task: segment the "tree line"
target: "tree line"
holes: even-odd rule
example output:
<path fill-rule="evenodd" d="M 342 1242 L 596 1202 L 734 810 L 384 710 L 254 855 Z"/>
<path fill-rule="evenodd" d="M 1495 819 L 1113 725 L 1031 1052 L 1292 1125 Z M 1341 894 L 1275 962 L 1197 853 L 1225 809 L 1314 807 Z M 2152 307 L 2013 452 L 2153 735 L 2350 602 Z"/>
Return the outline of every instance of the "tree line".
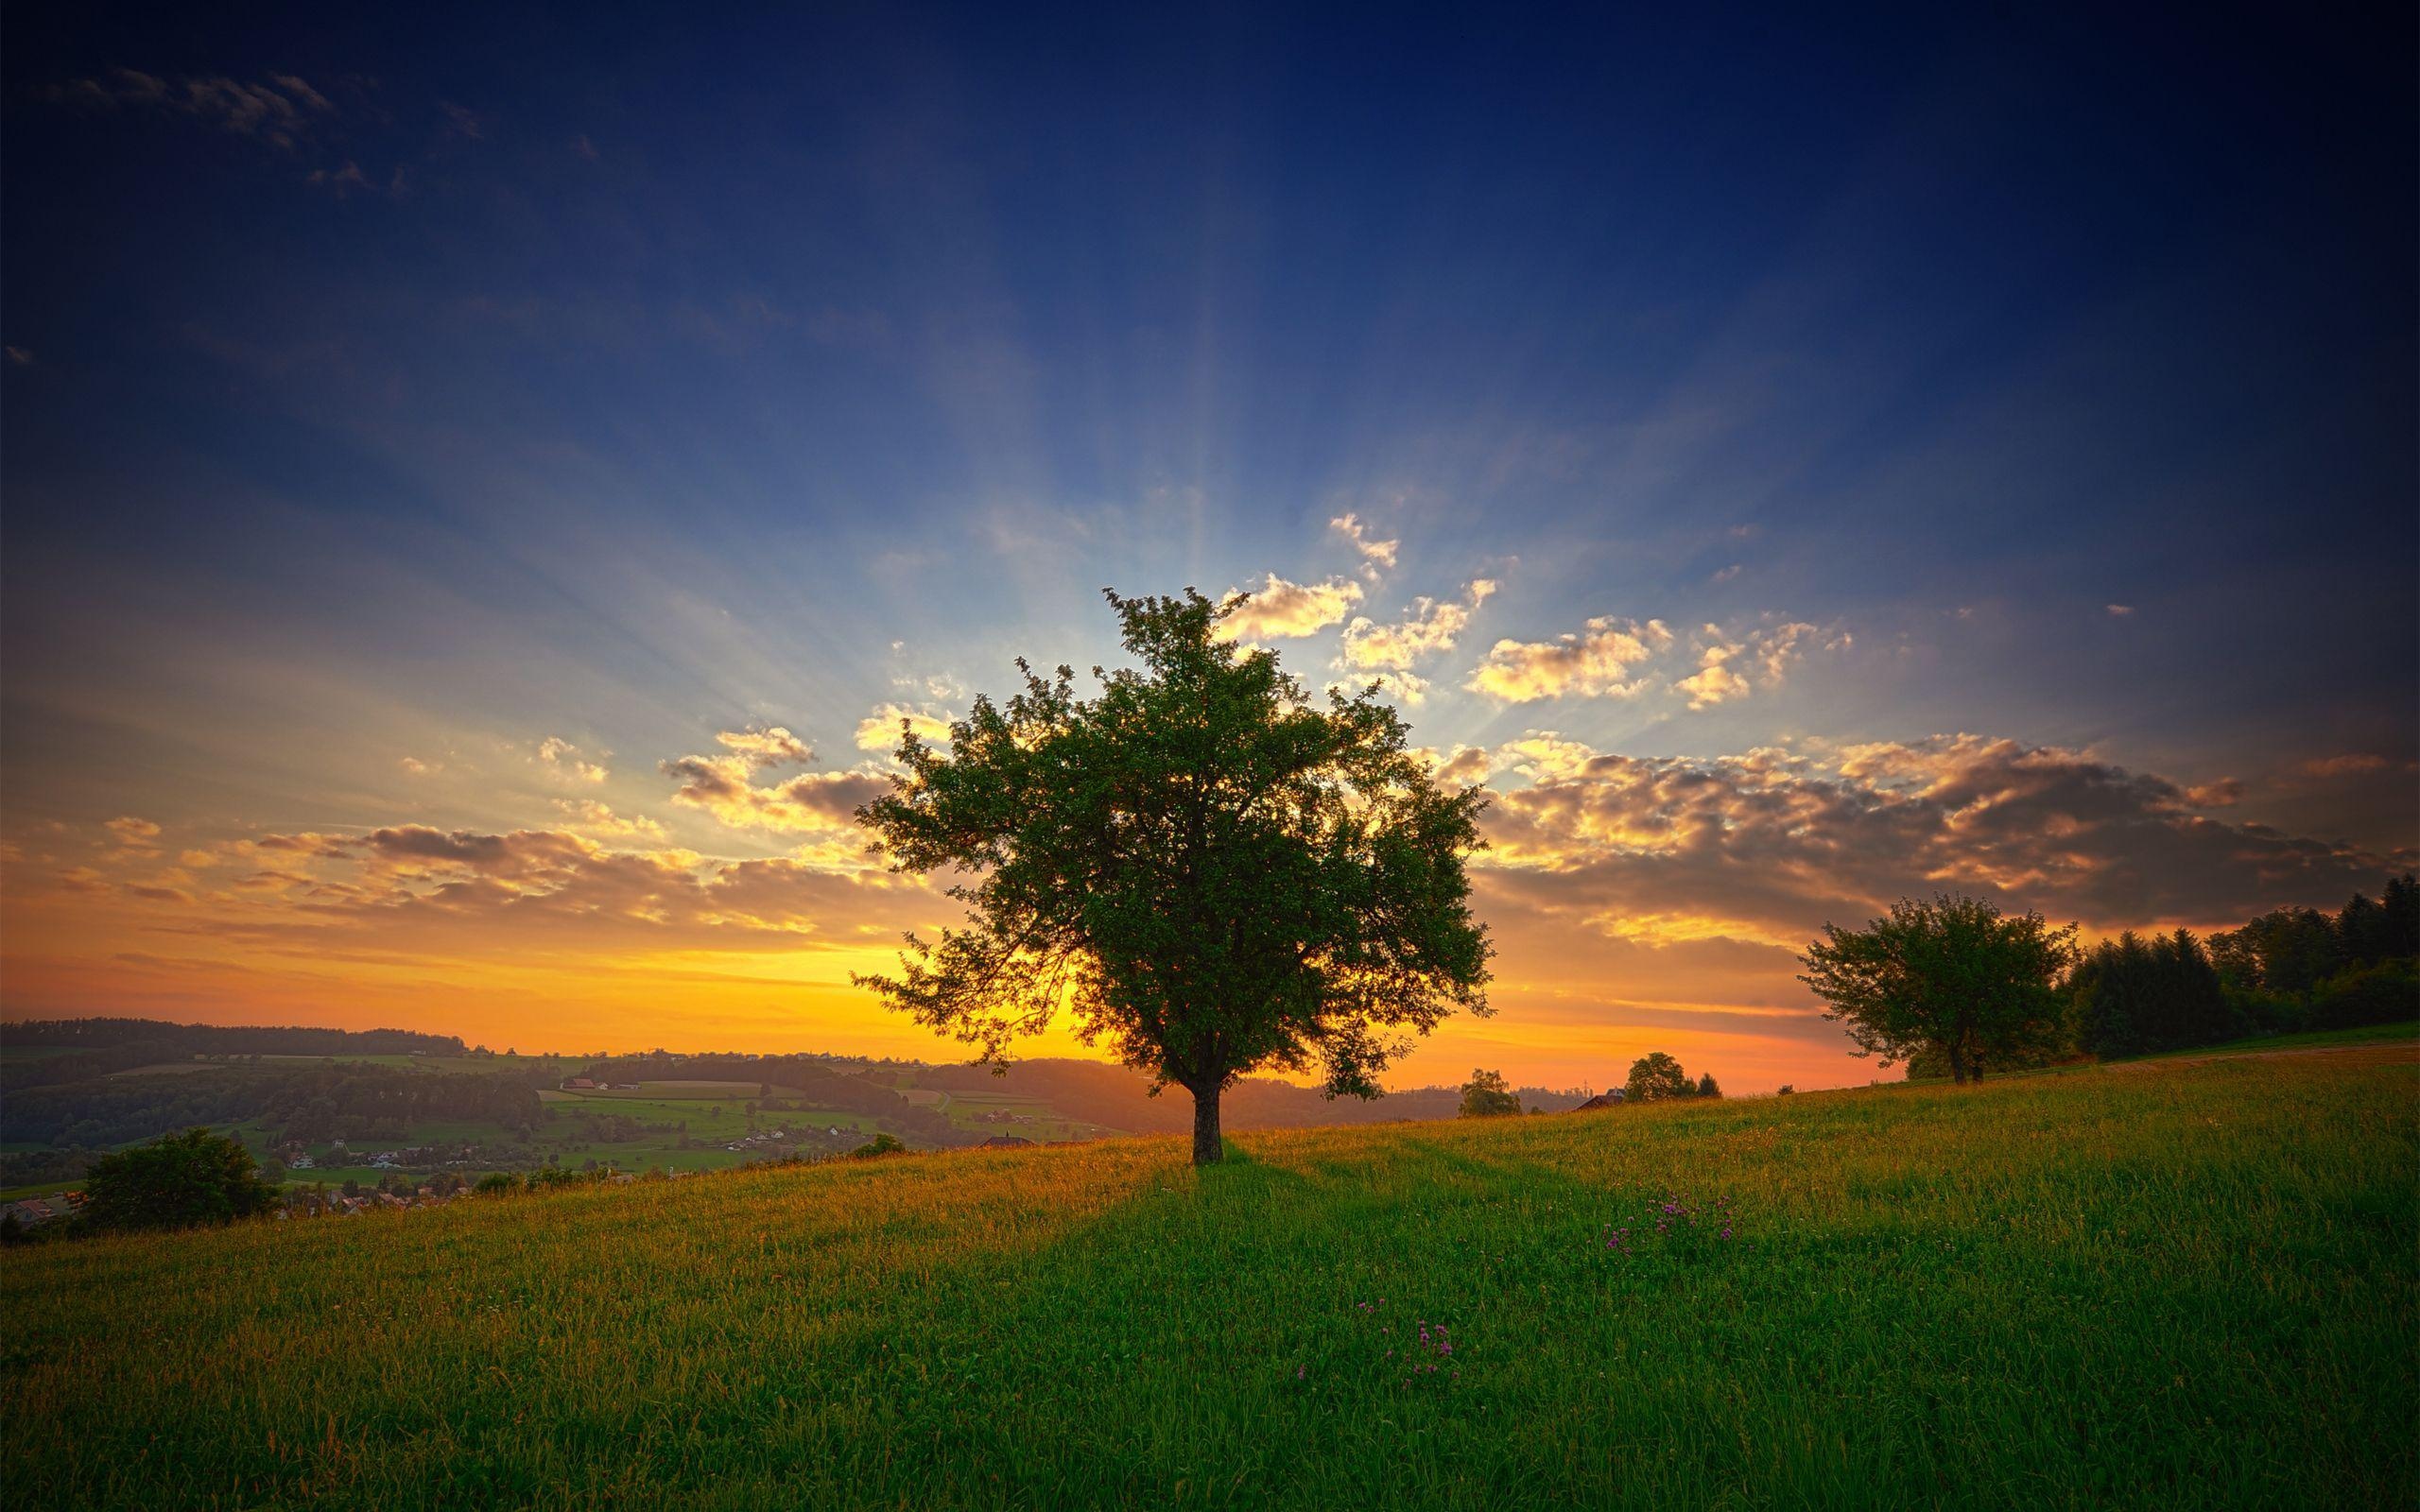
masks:
<path fill-rule="evenodd" d="M 1860 930 L 1829 925 L 1803 955 L 1806 981 L 1863 1054 L 1908 1063 L 1911 1078 L 1945 1075 L 1962 1083 L 1986 1074 L 2081 1057 L 2110 1058 L 2193 1048 L 2253 1036 L 2390 1022 L 2420 1014 L 2420 884 L 2410 874 L 2388 881 L 2379 899 L 2359 893 L 2336 913 L 2305 907 L 2275 910 L 2204 939 L 2185 929 L 2146 936 L 2130 932 L 2083 949 L 2074 924 L 2054 928 L 2037 913 L 2011 915 L 1981 900 L 1951 895 L 1901 902 Z"/>
<path fill-rule="evenodd" d="M 0 1141 L 90 1149 L 118 1144 L 196 1125 L 256 1121 L 284 1139 L 299 1142 L 403 1140 L 416 1121 L 438 1119 L 493 1122 L 526 1135 L 544 1117 L 536 1090 L 523 1077 L 498 1074 L 430 1072 L 360 1063 L 337 1063 L 282 1069 L 224 1068 L 186 1074 L 138 1076 L 16 1091 L 0 1103 Z"/>
<path fill-rule="evenodd" d="M 216 1026 L 122 1018 L 11 1022 L 0 1033 L 11 1047 L 44 1046 L 68 1052 L 33 1058 L 12 1058 L 0 1065 L 0 1091 L 89 1080 L 147 1064 L 190 1060 L 197 1057 L 417 1055 L 458 1057 L 467 1051 L 460 1038 L 396 1029 L 358 1031 L 300 1026 Z"/>

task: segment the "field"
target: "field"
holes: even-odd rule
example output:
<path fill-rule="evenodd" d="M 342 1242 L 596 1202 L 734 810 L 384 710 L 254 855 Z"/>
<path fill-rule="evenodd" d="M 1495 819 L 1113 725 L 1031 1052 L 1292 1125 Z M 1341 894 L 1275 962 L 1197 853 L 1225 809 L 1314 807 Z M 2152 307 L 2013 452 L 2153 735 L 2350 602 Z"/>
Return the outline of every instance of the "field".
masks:
<path fill-rule="evenodd" d="M 2075 1070 L 1961 1089 L 1923 1086 L 1505 1121 L 1255 1133 L 1232 1142 L 1241 1158 L 1196 1176 L 1173 1138 L 904 1159 L 476 1201 L 408 1213 L 38 1246 L 0 1256 L 9 1499 L 17 1504 L 441 1506 L 1694 1504 L 2411 1505 L 2416 1496 L 2414 1340 L 2420 1340 L 2420 1067 L 2409 1043 Z"/>

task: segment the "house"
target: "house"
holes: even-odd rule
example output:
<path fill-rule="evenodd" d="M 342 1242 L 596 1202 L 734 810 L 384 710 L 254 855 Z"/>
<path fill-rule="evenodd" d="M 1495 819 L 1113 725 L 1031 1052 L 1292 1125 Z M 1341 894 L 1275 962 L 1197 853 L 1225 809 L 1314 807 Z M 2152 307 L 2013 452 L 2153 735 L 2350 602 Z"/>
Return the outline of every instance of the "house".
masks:
<path fill-rule="evenodd" d="M 600 1083 L 587 1076 L 575 1076 L 566 1079 L 561 1083 L 561 1090 L 566 1091 L 603 1090 Z"/>
<path fill-rule="evenodd" d="M 313 1158 L 307 1154 L 295 1156 L 288 1163 L 289 1170 L 307 1170 L 314 1169 L 316 1163 Z"/>
<path fill-rule="evenodd" d="M 1597 1095 L 1581 1105 L 1574 1111 L 1595 1111 L 1619 1107 L 1624 1103 L 1626 1094 L 1624 1090 L 1616 1089 Z"/>
<path fill-rule="evenodd" d="M 985 1138 L 977 1147 L 984 1148 L 1013 1148 L 1029 1146 L 1033 1142 L 1026 1137 L 995 1135 Z"/>

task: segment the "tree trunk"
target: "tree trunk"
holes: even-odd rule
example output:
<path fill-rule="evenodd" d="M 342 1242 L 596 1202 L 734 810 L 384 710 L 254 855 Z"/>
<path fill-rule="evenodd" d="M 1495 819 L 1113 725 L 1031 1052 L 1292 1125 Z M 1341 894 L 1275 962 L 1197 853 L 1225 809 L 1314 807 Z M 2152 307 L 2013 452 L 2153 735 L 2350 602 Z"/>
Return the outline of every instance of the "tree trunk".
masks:
<path fill-rule="evenodd" d="M 1215 1080 L 1207 1083 L 1206 1089 L 1192 1089 L 1195 1104 L 1195 1111 L 1192 1161 L 1196 1167 L 1220 1162 L 1222 1156 L 1219 1100 L 1223 1089 L 1222 1082 Z"/>
<path fill-rule="evenodd" d="M 1946 1047 L 1955 1084 L 1963 1085 L 1968 1079 L 1967 1068 L 1962 1047 L 1954 1041 Z"/>

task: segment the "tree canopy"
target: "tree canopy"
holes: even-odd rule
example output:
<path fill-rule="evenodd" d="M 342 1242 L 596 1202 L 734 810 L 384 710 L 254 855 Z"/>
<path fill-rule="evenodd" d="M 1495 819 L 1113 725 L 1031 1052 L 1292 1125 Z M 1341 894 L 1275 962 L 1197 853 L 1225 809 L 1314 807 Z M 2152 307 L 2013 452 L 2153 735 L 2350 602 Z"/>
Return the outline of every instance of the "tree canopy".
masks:
<path fill-rule="evenodd" d="M 1986 1064 L 2000 1064 L 2062 1038 L 2054 986 L 2074 954 L 2074 925 L 2052 929 L 2039 914 L 2005 915 L 1988 902 L 1945 893 L 1927 901 L 1903 899 L 1861 931 L 1825 924 L 1825 939 L 1812 942 L 1802 958 L 1808 971 L 1800 978 L 1831 1006 L 1824 1017 L 1843 1023 L 1859 1055 L 1880 1055 L 1883 1066 L 1930 1049 L 1945 1058 L 1956 1082 L 1981 1077 Z"/>
<path fill-rule="evenodd" d="M 1003 1064 L 1009 1044 L 1070 1011 L 1080 1037 L 1195 1097 L 1195 1161 L 1219 1160 L 1219 1094 L 1236 1075 L 1260 1067 L 1320 1071 L 1328 1093 L 1374 1096 L 1389 1061 L 1457 1007 L 1484 1015 L 1490 944 L 1469 910 L 1464 857 L 1478 848 L 1479 790 L 1442 788 L 1408 744 L 1405 724 L 1370 688 L 1315 704 L 1268 650 L 1241 648 L 1220 631 L 1240 597 L 1218 605 L 1188 589 L 1183 597 L 1108 598 L 1139 667 L 1101 672 L 1098 697 L 1079 698 L 1070 667 L 1044 677 L 1020 660 L 1025 687 L 1001 704 L 980 696 L 941 747 L 904 729 L 894 791 L 858 811 L 897 870 L 953 871 L 967 922 L 929 942 L 911 935 L 897 974 L 857 977 L 888 1004 Z"/>
<path fill-rule="evenodd" d="M 1666 1052 L 1652 1052 L 1635 1060 L 1630 1068 L 1624 1091 L 1625 1102 L 1642 1102 L 1696 1096 L 1697 1089 L 1676 1058 Z"/>
<path fill-rule="evenodd" d="M 1460 1115 L 1465 1117 L 1488 1117 L 1518 1114 L 1521 1110 L 1520 1098 L 1510 1089 L 1501 1072 L 1475 1069 L 1471 1080 L 1461 1088 Z"/>

